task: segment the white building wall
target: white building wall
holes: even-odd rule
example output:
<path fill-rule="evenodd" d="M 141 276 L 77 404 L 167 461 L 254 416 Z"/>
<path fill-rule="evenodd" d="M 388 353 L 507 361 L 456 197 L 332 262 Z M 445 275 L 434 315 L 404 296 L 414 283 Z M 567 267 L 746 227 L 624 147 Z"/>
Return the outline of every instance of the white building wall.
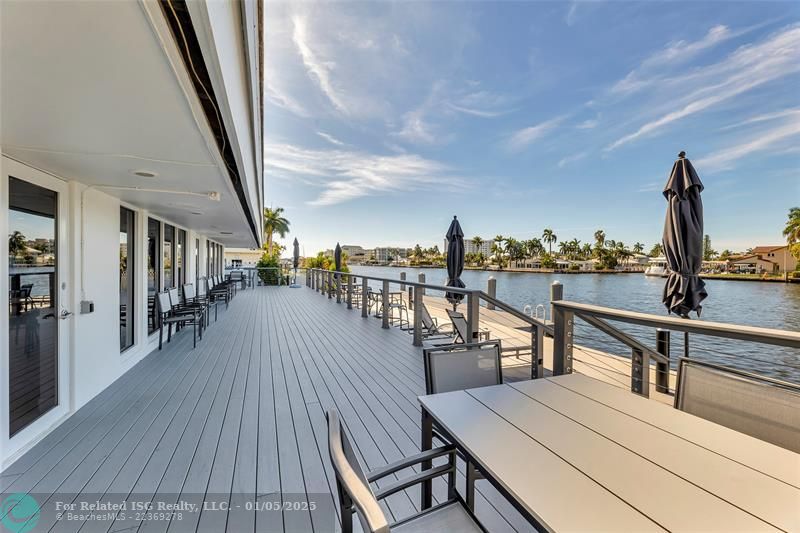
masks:
<path fill-rule="evenodd" d="M 66 418 L 111 384 L 157 347 L 158 333 L 147 336 L 147 220 L 151 217 L 187 231 L 187 259 L 186 282 L 193 283 L 195 278 L 195 239 L 200 238 L 199 260 L 200 276 L 206 276 L 206 237 L 129 204 L 121 204 L 119 199 L 75 181 L 70 181 L 65 188 L 67 213 L 64 218 L 66 229 L 58 261 L 67 267 L 61 281 L 68 288 L 62 294 L 61 307 L 75 314 L 59 323 L 67 331 L 68 363 L 59 372 L 65 372 L 70 391 L 68 400 L 62 404 L 67 412 L 50 427 L 12 445 L 8 443 L 0 447 L 0 470 L 6 467 Z M 119 237 L 120 204 L 136 213 L 134 253 L 135 313 L 135 345 L 120 354 L 119 339 Z M 0 349 L 5 362 L 8 349 L 7 322 L 0 320 Z M 94 302 L 94 313 L 80 314 L 80 303 L 83 299 Z M 0 265 L 0 289 L 7 286 L 7 261 Z M 26 172 L 17 172 L 17 177 L 23 179 L 43 173 L 26 166 Z M 5 187 L 0 187 L 0 199 L 6 207 Z M 0 228 L 8 228 L 7 215 L 2 217 Z M 83 250 L 81 254 L 81 229 L 83 225 Z M 8 394 L 3 386 L 0 394 Z M 81 216 L 81 196 L 84 200 Z M 83 291 L 80 285 L 83 271 Z M 7 257 L 7 242 L 4 250 Z"/>

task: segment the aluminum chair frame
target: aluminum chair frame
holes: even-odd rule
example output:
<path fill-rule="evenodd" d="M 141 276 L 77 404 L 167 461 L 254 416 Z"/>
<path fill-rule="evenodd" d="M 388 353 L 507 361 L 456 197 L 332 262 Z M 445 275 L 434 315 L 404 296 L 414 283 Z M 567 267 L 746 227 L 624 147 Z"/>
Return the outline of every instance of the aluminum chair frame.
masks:
<path fill-rule="evenodd" d="M 454 446 L 448 445 L 422 452 L 366 473 L 362 469 L 341 423 L 338 413 L 334 408 L 326 412 L 329 454 L 335 474 L 342 527 L 342 533 L 352 533 L 353 529 L 352 519 L 353 513 L 357 514 L 364 532 L 373 533 L 388 533 L 394 528 L 423 520 L 429 515 L 453 505 L 460 505 L 474 524 L 477 531 L 485 531 L 456 491 L 456 452 Z M 390 524 L 379 503 L 384 498 L 424 482 L 442 476 L 447 476 L 447 501 L 391 524 Z M 430 461 L 446 456 L 447 462 L 391 483 L 385 484 L 378 492 L 373 492 L 370 484 L 426 461 Z"/>
<path fill-rule="evenodd" d="M 685 386 L 686 374 L 685 366 L 690 365 L 710 369 L 720 374 L 727 379 L 738 379 L 747 381 L 753 384 L 775 387 L 796 394 L 800 403 L 800 385 L 738 369 L 729 367 L 715 363 L 689 358 L 679 358 L 674 407 L 680 410 L 719 424 L 739 432 L 747 434 L 755 438 L 786 448 L 786 446 L 754 431 L 746 431 L 746 428 L 729 426 L 719 421 L 694 413 L 686 407 Z M 792 447 L 786 449 L 800 453 L 800 440 Z"/>

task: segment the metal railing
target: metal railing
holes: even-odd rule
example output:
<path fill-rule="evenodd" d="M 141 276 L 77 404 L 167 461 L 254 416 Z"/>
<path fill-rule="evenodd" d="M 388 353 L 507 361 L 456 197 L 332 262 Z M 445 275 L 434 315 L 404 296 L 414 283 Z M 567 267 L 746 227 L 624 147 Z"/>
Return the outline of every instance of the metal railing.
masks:
<path fill-rule="evenodd" d="M 791 331 L 724 323 L 700 321 L 654 315 L 562 300 L 552 301 L 554 315 L 553 375 L 572 373 L 574 364 L 575 332 L 575 319 L 579 318 L 597 330 L 628 346 L 631 350 L 631 391 L 649 398 L 650 390 L 650 362 L 654 359 L 656 376 L 654 384 L 657 392 L 670 393 L 670 332 L 675 331 L 684 333 L 800 349 L 800 333 Z M 656 332 L 656 349 L 650 348 L 628 334 L 611 325 L 608 321 L 623 323 L 654 328 Z M 763 364 L 776 364 L 764 360 Z"/>
<path fill-rule="evenodd" d="M 546 334 L 553 335 L 553 328 L 543 320 L 525 314 L 506 303 L 480 290 L 450 287 L 426 283 L 424 273 L 420 273 L 418 282 L 405 279 L 403 272 L 400 279 L 395 279 L 357 274 L 342 273 L 321 269 L 308 269 L 306 276 L 306 285 L 331 299 L 336 298 L 337 303 L 345 301 L 349 309 L 353 308 L 355 295 L 356 306 L 360 307 L 362 317 L 367 317 L 369 313 L 368 299 L 372 297 L 374 302 L 380 305 L 380 314 L 383 328 L 390 328 L 391 285 L 398 285 L 401 292 L 408 291 L 408 299 L 413 316 L 411 327 L 413 346 L 423 346 L 422 313 L 423 297 L 427 291 L 458 294 L 463 295 L 466 305 L 467 338 L 476 338 L 480 329 L 480 316 L 481 300 L 485 303 L 486 309 L 501 309 L 525 323 L 531 330 L 531 346 L 530 350 L 532 362 L 531 378 L 544 377 L 543 356 L 543 340 Z M 379 284 L 379 292 L 371 292 L 370 281 Z"/>
<path fill-rule="evenodd" d="M 398 279 L 358 274 L 341 273 L 319 269 L 307 269 L 306 274 L 306 285 L 330 299 L 346 303 L 348 308 L 361 308 L 361 317 L 367 317 L 372 306 L 376 306 L 376 316 L 381 316 L 383 329 L 391 327 L 390 307 L 392 300 L 391 287 L 398 286 L 403 295 L 408 290 L 408 302 L 414 317 L 410 329 L 413 334 L 413 345 L 422 347 L 424 338 L 422 320 L 423 297 L 427 291 L 460 294 L 466 306 L 467 338 L 477 338 L 480 327 L 481 303 L 486 309 L 503 311 L 526 325 L 530 331 L 531 379 L 544 377 L 543 356 L 543 341 L 546 336 L 553 338 L 553 375 L 572 373 L 574 369 L 575 333 L 575 319 L 579 318 L 600 335 L 620 343 L 630 351 L 630 387 L 632 392 L 649 398 L 651 362 L 654 363 L 655 377 L 653 384 L 657 392 L 671 394 L 670 378 L 674 375 L 670 367 L 670 335 L 672 331 L 800 349 L 800 333 L 775 329 L 683 319 L 629 311 L 563 300 L 563 286 L 556 281 L 551 287 L 551 321 L 527 314 L 481 290 L 449 287 L 426 283 L 424 273 L 419 273 L 419 281 L 406 280 L 404 274 Z M 650 346 L 610 323 L 617 322 L 655 328 L 655 348 Z M 488 289 L 493 294 L 495 286 L 490 278 Z M 602 369 L 620 373 L 619 369 L 607 367 Z M 580 361 L 590 367 L 595 366 L 589 361 Z M 777 364 L 763 360 L 763 364 Z M 376 285 L 377 290 L 373 290 L 371 284 Z"/>

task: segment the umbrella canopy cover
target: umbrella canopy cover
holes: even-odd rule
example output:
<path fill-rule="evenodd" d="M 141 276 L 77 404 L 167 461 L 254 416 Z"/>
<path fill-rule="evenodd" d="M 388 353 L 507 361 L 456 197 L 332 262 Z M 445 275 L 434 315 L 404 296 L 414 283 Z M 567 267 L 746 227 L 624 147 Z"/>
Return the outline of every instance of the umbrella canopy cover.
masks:
<path fill-rule="evenodd" d="M 448 276 L 446 286 L 450 287 L 465 288 L 465 285 L 460 278 L 464 268 L 465 253 L 464 240 L 463 241 L 464 234 L 455 215 L 447 232 L 446 237 L 448 243 L 447 250 L 447 259 L 446 263 Z M 464 295 L 459 293 L 446 292 L 446 299 L 456 306 L 463 299 Z"/>
<path fill-rule="evenodd" d="M 342 250 L 339 243 L 337 243 L 334 253 L 334 259 L 335 269 L 337 272 L 341 271 L 342 265 Z"/>
<path fill-rule="evenodd" d="M 298 238 L 295 238 L 293 244 L 293 268 L 297 269 L 299 265 L 300 252 L 299 247 L 299 243 L 297 239 Z"/>
<path fill-rule="evenodd" d="M 694 310 L 699 316 L 702 308 L 701 303 L 707 296 L 704 281 L 699 278 L 703 256 L 703 209 L 701 195 L 704 187 L 690 161 L 685 158 L 685 152 L 681 152 L 673 167 L 663 193 L 668 203 L 663 236 L 663 246 L 669 272 L 664 289 L 662 302 L 669 312 L 686 318 Z"/>

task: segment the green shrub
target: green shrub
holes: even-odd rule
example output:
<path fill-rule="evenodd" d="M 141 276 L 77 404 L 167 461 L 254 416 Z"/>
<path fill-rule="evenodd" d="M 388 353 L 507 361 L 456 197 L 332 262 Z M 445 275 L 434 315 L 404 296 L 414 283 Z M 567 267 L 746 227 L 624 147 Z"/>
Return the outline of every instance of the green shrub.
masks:
<path fill-rule="evenodd" d="M 276 268 L 280 267 L 280 259 L 277 253 L 273 254 L 265 252 L 257 264 L 258 271 L 258 275 L 262 283 L 266 285 L 277 285 L 279 281 L 279 272 Z"/>

